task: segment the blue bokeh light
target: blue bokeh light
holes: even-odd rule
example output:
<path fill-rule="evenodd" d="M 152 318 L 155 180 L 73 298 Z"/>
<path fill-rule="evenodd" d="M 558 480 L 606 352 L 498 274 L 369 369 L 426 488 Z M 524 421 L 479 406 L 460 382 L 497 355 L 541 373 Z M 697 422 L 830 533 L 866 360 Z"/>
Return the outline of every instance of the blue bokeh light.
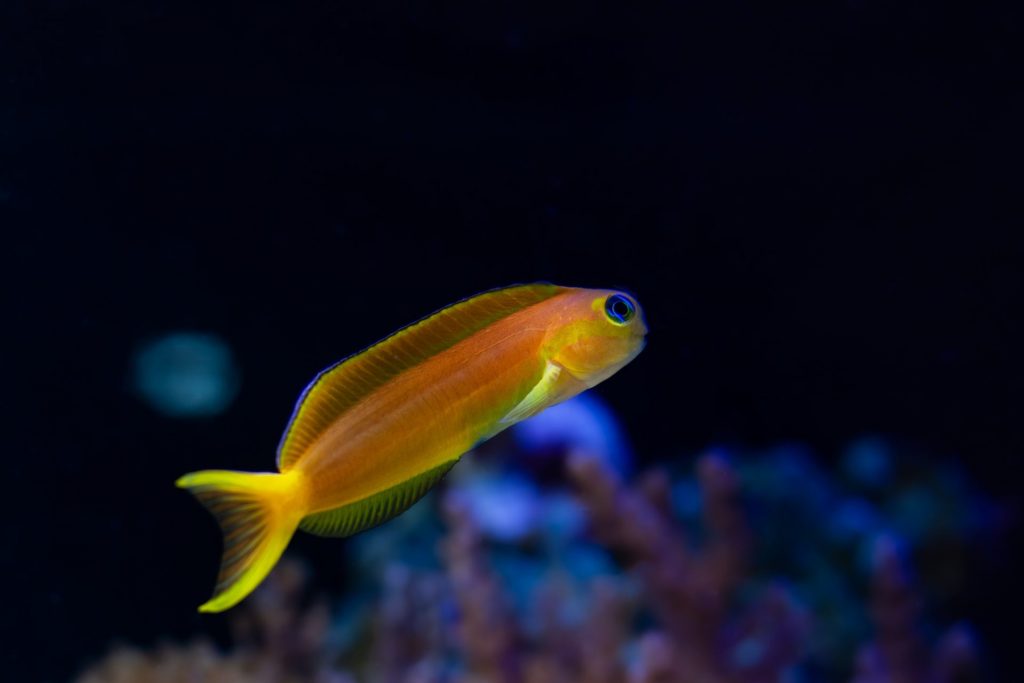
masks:
<path fill-rule="evenodd" d="M 547 409 L 516 426 L 513 433 L 520 447 L 527 453 L 541 456 L 546 453 L 563 453 L 573 450 L 579 450 L 606 461 L 619 473 L 629 473 L 632 454 L 628 441 L 618 420 L 609 407 L 593 393 L 586 393 Z"/>
<path fill-rule="evenodd" d="M 161 337 L 143 346 L 134 357 L 133 385 L 137 393 L 147 404 L 165 416 L 177 418 L 207 417 L 217 415 L 225 411 L 237 395 L 240 382 L 240 374 L 229 346 L 215 334 L 195 332 L 174 332 Z"/>

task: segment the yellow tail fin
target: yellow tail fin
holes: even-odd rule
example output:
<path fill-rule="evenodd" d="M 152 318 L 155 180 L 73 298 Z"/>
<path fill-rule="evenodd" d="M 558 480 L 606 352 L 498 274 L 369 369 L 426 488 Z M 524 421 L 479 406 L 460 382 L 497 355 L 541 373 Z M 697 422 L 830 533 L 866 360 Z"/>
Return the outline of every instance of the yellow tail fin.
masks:
<path fill-rule="evenodd" d="M 210 470 L 186 474 L 177 480 L 176 485 L 189 490 L 216 517 L 224 535 L 224 548 L 217 585 L 211 598 L 198 608 L 200 612 L 219 612 L 234 606 L 256 588 L 278 561 L 304 514 L 301 501 L 299 475 L 295 471 L 286 474 L 252 473 L 217 470 Z"/>

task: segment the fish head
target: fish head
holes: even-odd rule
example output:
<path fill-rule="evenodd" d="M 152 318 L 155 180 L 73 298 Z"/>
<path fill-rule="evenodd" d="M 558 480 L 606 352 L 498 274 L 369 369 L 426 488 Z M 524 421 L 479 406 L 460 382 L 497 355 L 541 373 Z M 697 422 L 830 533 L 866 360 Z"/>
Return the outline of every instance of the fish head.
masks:
<path fill-rule="evenodd" d="M 562 302 L 558 321 L 550 333 L 546 346 L 548 359 L 557 363 L 589 388 L 606 379 L 630 362 L 644 348 L 647 329 L 641 307 L 631 295 L 617 290 L 578 289 L 568 293 Z"/>

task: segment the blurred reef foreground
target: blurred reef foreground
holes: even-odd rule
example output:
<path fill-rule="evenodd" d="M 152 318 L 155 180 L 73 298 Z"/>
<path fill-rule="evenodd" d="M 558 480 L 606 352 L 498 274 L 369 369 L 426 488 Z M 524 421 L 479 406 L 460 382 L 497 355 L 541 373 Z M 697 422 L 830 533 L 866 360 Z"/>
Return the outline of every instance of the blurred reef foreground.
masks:
<path fill-rule="evenodd" d="M 235 646 L 223 652 L 200 637 L 191 645 L 164 645 L 153 650 L 118 647 L 78 676 L 77 683 L 349 683 L 426 683 L 436 681 L 506 683 L 750 683 L 824 681 L 864 683 L 946 683 L 985 680 L 976 634 L 967 623 L 930 619 L 927 615 L 948 612 L 966 578 L 969 557 L 997 545 L 1005 519 L 998 506 L 973 493 L 956 467 L 905 457 L 881 439 L 865 439 L 849 446 L 836 473 L 826 472 L 809 453 L 794 445 L 758 453 L 711 453 L 629 475 L 634 459 L 608 408 L 589 395 L 554 409 L 465 459 L 438 491 L 393 522 L 339 544 L 353 579 L 345 596 L 332 600 L 307 594 L 307 566 L 287 557 L 257 593 L 229 614 Z"/>

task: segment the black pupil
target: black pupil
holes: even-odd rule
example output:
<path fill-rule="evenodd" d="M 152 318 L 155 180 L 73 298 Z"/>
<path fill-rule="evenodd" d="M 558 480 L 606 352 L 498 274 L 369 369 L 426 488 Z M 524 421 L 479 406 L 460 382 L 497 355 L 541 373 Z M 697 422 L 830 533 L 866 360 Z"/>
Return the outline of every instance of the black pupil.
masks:
<path fill-rule="evenodd" d="M 626 322 L 633 316 L 633 306 L 628 300 L 621 296 L 615 295 L 608 300 L 606 307 L 610 317 L 618 322 Z"/>

